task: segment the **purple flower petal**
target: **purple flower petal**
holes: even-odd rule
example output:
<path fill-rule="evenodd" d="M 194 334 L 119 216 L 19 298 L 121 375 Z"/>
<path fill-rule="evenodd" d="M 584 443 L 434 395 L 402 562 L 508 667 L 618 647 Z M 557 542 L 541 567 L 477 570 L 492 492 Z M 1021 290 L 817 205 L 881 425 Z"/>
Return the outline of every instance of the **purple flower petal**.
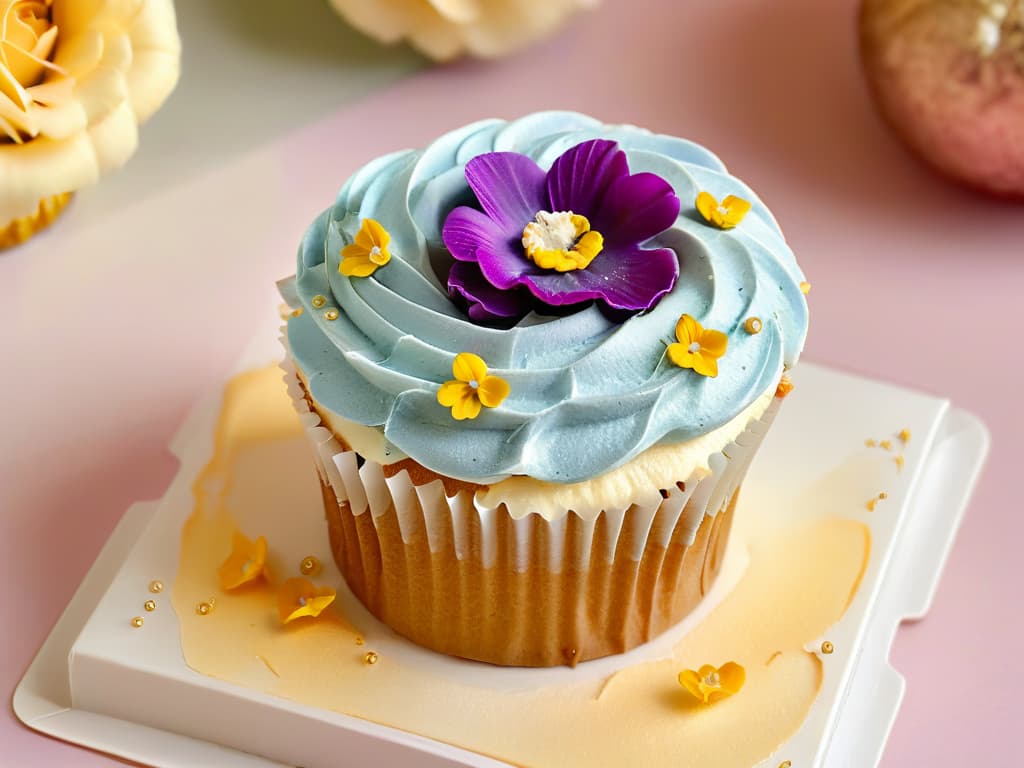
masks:
<path fill-rule="evenodd" d="M 591 220 L 591 226 L 603 234 L 607 246 L 640 244 L 671 227 L 675 222 L 680 210 L 680 202 L 671 185 L 659 176 L 651 173 L 640 173 L 621 177 L 613 182 L 604 196 L 600 207 Z"/>
<path fill-rule="evenodd" d="M 529 310 L 532 302 L 522 289 L 504 291 L 496 288 L 486 281 L 478 266 L 469 262 L 456 262 L 450 270 L 447 283 L 450 294 L 458 294 L 469 304 L 467 312 L 471 319 L 480 322 L 503 320 L 525 316 Z"/>
<path fill-rule="evenodd" d="M 645 250 L 633 245 L 622 248 L 609 248 L 597 256 L 587 269 L 560 274 L 552 273 L 524 276 L 523 282 L 534 296 L 546 303 L 561 305 L 598 298 L 614 309 L 638 311 L 649 309 L 662 296 L 670 291 L 678 278 L 679 266 L 675 252 L 668 248 Z"/>
<path fill-rule="evenodd" d="M 527 223 L 533 219 L 538 211 L 549 209 L 545 183 L 546 175 L 533 160 L 524 155 L 509 152 L 483 154 L 473 158 L 467 163 L 465 171 L 466 179 L 484 210 L 506 234 L 521 234 Z"/>
<path fill-rule="evenodd" d="M 571 211 L 589 218 L 598 212 L 604 195 L 614 182 L 629 173 L 626 156 L 614 141 L 602 140 L 592 140 L 576 145 L 557 158 L 547 174 L 547 189 L 552 211 Z"/>
<path fill-rule="evenodd" d="M 471 262 L 478 261 L 478 253 L 480 249 L 487 250 L 493 249 L 493 244 L 508 239 L 497 223 L 485 213 L 469 207 L 463 206 L 455 209 L 446 218 L 442 231 L 442 240 L 454 258 L 460 261 Z"/>

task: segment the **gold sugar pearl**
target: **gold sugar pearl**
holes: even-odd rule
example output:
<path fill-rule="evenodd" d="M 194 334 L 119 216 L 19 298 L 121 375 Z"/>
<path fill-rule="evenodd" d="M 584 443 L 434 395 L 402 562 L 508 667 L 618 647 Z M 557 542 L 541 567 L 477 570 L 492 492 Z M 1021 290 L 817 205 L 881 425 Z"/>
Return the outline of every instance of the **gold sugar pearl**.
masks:
<path fill-rule="evenodd" d="M 301 316 L 303 313 L 303 309 L 304 308 L 300 307 L 291 312 L 290 315 L 293 318 Z"/>
<path fill-rule="evenodd" d="M 208 602 L 202 602 L 197 605 L 196 610 L 197 614 L 202 615 L 208 615 L 212 610 L 213 606 Z"/>
<path fill-rule="evenodd" d="M 156 594 L 162 592 L 163 588 L 163 583 L 158 580 L 152 580 L 149 585 L 149 592 Z"/>
<path fill-rule="evenodd" d="M 156 607 L 156 602 L 152 600 L 147 600 L 144 604 L 144 608 L 147 612 L 151 612 L 155 611 Z"/>
<path fill-rule="evenodd" d="M 879 446 L 885 450 L 891 450 L 892 445 L 890 440 L 883 440 L 879 442 Z"/>
<path fill-rule="evenodd" d="M 310 555 L 303 558 L 300 564 L 300 571 L 303 575 L 310 576 L 317 576 L 321 571 L 322 568 L 320 560 L 314 556 Z"/>
<path fill-rule="evenodd" d="M 785 761 L 781 763 L 780 762 L 779 768 L 792 768 L 792 762 L 788 760 Z"/>
<path fill-rule="evenodd" d="M 804 281 L 799 284 L 800 291 L 805 295 L 809 294 L 811 290 L 811 283 L 807 282 L 808 281 Z"/>
<path fill-rule="evenodd" d="M 142 616 L 137 616 L 132 618 L 130 623 L 133 628 L 140 628 L 144 625 L 144 620 Z"/>
<path fill-rule="evenodd" d="M 355 644 L 358 646 L 363 646 L 365 642 L 364 638 L 360 636 L 356 636 L 355 639 Z"/>
<path fill-rule="evenodd" d="M 878 497 L 880 500 L 884 500 L 888 498 L 888 494 L 886 492 L 883 492 L 879 493 Z"/>
<path fill-rule="evenodd" d="M 751 335 L 760 333 L 763 328 L 763 324 L 760 318 L 756 317 L 748 317 L 744 323 L 744 329 Z"/>
<path fill-rule="evenodd" d="M 329 321 L 333 321 L 338 319 L 339 313 L 337 309 L 332 309 L 325 310 L 324 318 Z"/>
<path fill-rule="evenodd" d="M 311 303 L 313 307 L 318 309 L 323 307 L 326 305 L 327 301 L 326 297 L 318 294 L 312 298 Z"/>
<path fill-rule="evenodd" d="M 830 641 L 824 641 L 821 646 L 821 652 L 826 655 L 834 653 L 834 644 Z"/>
<path fill-rule="evenodd" d="M 898 434 L 899 439 L 904 443 L 910 442 L 911 437 L 911 433 L 909 429 L 903 428 Z"/>
<path fill-rule="evenodd" d="M 369 651 L 364 655 L 363 660 L 366 665 L 373 665 L 377 663 L 379 659 L 377 652 Z"/>

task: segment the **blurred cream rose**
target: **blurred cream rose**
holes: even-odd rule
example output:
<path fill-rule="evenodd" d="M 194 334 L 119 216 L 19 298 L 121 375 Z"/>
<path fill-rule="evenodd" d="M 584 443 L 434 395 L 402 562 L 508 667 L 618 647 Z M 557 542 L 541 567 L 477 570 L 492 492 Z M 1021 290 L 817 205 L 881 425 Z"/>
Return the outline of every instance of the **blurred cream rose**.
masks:
<path fill-rule="evenodd" d="M 354 26 L 366 34 L 388 44 L 404 39 L 433 59 L 446 60 L 467 52 L 477 57 L 498 57 L 549 33 L 572 13 L 580 9 L 595 6 L 600 0 L 329 0 L 335 9 Z"/>
<path fill-rule="evenodd" d="M 179 76 L 180 45 L 172 0 L 0 0 L 0 232 L 8 222 L 34 214 L 42 201 L 95 182 L 104 172 L 122 165 L 136 150 L 139 125 L 161 105 L 174 87 Z"/>

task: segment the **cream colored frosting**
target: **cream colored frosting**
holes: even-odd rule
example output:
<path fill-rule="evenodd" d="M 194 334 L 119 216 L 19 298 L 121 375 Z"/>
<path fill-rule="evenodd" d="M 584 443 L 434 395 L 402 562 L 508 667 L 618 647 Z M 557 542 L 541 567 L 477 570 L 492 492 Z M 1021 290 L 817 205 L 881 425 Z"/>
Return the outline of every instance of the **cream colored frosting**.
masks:
<path fill-rule="evenodd" d="M 754 421 L 764 414 L 775 394 L 774 386 L 757 397 L 753 403 L 724 425 L 698 437 L 681 443 L 655 445 L 621 466 L 589 480 L 567 484 L 552 483 L 525 476 L 515 476 L 482 488 L 476 495 L 476 501 L 484 508 L 494 509 L 504 504 L 513 518 L 520 518 L 534 512 L 551 521 L 572 510 L 584 516 L 590 516 L 606 509 L 622 509 L 634 504 L 658 504 L 659 490 L 674 486 L 678 481 L 695 482 L 710 473 L 709 458 L 733 441 Z M 365 426 L 348 420 L 321 406 L 317 412 L 326 427 L 364 458 L 385 465 L 407 459 L 406 455 L 387 441 L 380 429 Z M 298 376 L 308 392 L 308 381 L 302 370 L 296 370 Z"/>
<path fill-rule="evenodd" d="M 677 481 L 693 482 L 710 474 L 709 457 L 721 450 L 740 435 L 751 422 L 761 417 L 773 399 L 775 391 L 773 386 L 732 420 L 712 431 L 683 443 L 653 446 L 622 466 L 588 480 L 570 484 L 558 484 L 521 476 L 512 477 L 492 485 L 477 494 L 478 501 L 489 509 L 504 504 L 515 519 L 535 512 L 550 520 L 565 514 L 571 509 L 585 516 L 606 509 L 621 509 L 634 504 L 657 504 L 660 495 L 659 490 L 674 486 Z"/>

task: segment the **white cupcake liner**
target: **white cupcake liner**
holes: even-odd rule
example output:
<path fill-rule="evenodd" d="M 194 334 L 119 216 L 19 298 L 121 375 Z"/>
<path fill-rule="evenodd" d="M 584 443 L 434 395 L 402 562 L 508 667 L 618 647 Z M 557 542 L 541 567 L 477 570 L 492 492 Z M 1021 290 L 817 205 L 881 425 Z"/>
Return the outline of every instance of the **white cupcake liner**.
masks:
<path fill-rule="evenodd" d="M 503 505 L 487 508 L 469 488 L 448 495 L 440 478 L 417 485 L 405 469 L 388 477 L 383 466 L 345 447 L 311 407 L 292 361 L 283 364 L 288 389 L 312 446 L 330 521 L 337 505 L 332 534 L 335 554 L 351 588 L 377 617 L 411 639 L 440 651 L 503 664 L 552 665 L 624 651 L 647 640 L 681 619 L 711 586 L 729 526 L 714 518 L 732 509 L 737 490 L 781 403 L 778 397 L 736 439 L 707 458 L 710 471 L 698 471 L 663 490 L 656 504 L 632 504 L 585 516 L 571 510 L 551 520 L 534 513 L 514 519 Z M 688 595 L 675 599 L 680 588 Z M 502 626 L 486 626 L 489 619 Z"/>

